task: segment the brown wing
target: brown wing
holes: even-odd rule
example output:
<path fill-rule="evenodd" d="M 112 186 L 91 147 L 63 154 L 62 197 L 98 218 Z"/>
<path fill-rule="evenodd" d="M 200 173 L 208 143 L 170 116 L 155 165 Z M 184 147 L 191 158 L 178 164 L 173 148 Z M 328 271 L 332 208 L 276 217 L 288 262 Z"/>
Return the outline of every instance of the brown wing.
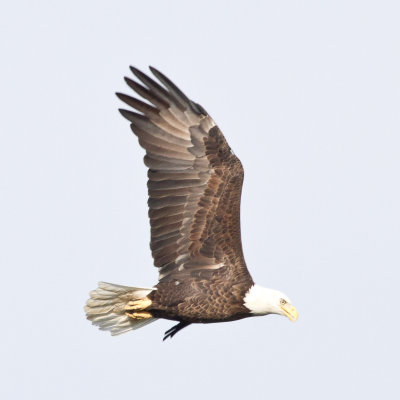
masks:
<path fill-rule="evenodd" d="M 130 121 L 133 132 L 138 136 L 139 142 L 146 151 L 144 161 L 148 168 L 149 215 L 151 227 L 151 248 L 155 266 L 159 268 L 159 280 L 164 282 L 183 278 L 187 276 L 206 278 L 210 276 L 222 267 L 229 268 L 232 278 L 250 277 L 243 257 L 240 228 L 240 202 L 243 177 L 243 170 L 240 160 L 234 155 L 220 130 L 202 107 L 188 99 L 171 81 L 154 68 L 150 68 L 155 77 L 164 85 L 162 86 L 135 68 L 131 67 L 132 72 L 142 84 L 125 77 L 127 84 L 138 94 L 150 103 L 122 94 L 116 93 L 119 98 L 140 113 L 120 109 L 123 116 Z"/>

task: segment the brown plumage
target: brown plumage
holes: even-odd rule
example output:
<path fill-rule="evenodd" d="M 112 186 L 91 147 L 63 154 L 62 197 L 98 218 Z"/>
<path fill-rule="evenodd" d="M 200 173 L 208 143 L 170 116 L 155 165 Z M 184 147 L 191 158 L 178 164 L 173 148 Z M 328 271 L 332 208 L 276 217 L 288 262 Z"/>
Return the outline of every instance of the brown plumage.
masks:
<path fill-rule="evenodd" d="M 246 266 L 242 250 L 240 226 L 240 203 L 243 178 L 243 168 L 239 159 L 235 156 L 221 132 L 207 112 L 199 105 L 190 100 L 166 77 L 154 68 L 149 68 L 161 85 L 134 67 L 130 68 L 140 83 L 129 78 L 125 79 L 130 88 L 150 103 L 117 92 L 118 97 L 135 111 L 120 109 L 121 114 L 130 121 L 132 130 L 147 153 L 143 159 L 148 169 L 148 200 L 151 235 L 150 246 L 155 265 L 159 270 L 159 283 L 145 296 L 146 302 L 134 295 L 135 289 L 105 284 L 92 293 L 86 309 L 89 319 L 103 328 L 116 333 L 134 328 L 134 322 L 157 318 L 176 320 L 180 323 L 167 332 L 165 337 L 172 336 L 179 330 L 191 323 L 204 323 L 236 320 L 250 315 L 250 310 L 244 304 L 244 296 L 254 284 Z M 129 307 L 125 305 L 127 300 L 137 301 Z M 122 300 L 121 289 L 126 298 Z"/>

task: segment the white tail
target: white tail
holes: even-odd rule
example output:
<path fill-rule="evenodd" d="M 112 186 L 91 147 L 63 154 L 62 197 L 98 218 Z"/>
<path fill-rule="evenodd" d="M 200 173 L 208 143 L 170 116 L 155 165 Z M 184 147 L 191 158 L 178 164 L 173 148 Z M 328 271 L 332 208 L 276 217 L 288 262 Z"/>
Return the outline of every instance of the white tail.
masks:
<path fill-rule="evenodd" d="M 156 320 L 156 318 L 134 319 L 125 314 L 126 310 L 125 307 L 129 301 L 141 299 L 151 293 L 156 288 L 138 288 L 112 284 L 103 282 L 98 282 L 98 288 L 90 292 L 90 297 L 87 302 L 85 308 L 87 319 L 91 320 L 93 324 L 99 326 L 99 329 L 110 331 L 112 335 L 118 335 L 128 331 L 140 328 Z"/>

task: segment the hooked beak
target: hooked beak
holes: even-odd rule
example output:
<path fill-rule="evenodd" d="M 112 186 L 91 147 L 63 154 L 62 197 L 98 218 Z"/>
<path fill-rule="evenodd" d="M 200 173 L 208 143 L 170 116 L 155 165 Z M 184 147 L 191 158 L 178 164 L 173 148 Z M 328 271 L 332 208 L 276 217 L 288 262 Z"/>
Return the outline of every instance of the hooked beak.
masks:
<path fill-rule="evenodd" d="M 290 304 L 291 303 L 287 303 L 281 306 L 280 306 L 285 316 L 286 316 L 293 322 L 295 322 L 296 321 L 298 317 L 298 313 L 295 307 Z"/>

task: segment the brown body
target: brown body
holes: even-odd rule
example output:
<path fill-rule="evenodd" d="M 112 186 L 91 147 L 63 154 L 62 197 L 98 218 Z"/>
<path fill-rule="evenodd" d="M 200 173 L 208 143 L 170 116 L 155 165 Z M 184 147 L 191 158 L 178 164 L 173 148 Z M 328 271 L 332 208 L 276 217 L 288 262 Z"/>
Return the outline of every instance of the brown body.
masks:
<path fill-rule="evenodd" d="M 249 311 L 243 304 L 243 299 L 250 286 L 248 282 L 240 282 L 234 283 L 229 281 L 229 271 L 225 268 L 213 276 L 210 280 L 203 280 L 195 278 L 190 279 L 184 284 L 177 284 L 172 281 L 157 284 L 157 291 L 152 292 L 148 297 L 153 301 L 148 311 L 155 317 L 188 322 L 193 323 L 206 323 L 231 321 L 243 318 L 249 315 Z"/>

